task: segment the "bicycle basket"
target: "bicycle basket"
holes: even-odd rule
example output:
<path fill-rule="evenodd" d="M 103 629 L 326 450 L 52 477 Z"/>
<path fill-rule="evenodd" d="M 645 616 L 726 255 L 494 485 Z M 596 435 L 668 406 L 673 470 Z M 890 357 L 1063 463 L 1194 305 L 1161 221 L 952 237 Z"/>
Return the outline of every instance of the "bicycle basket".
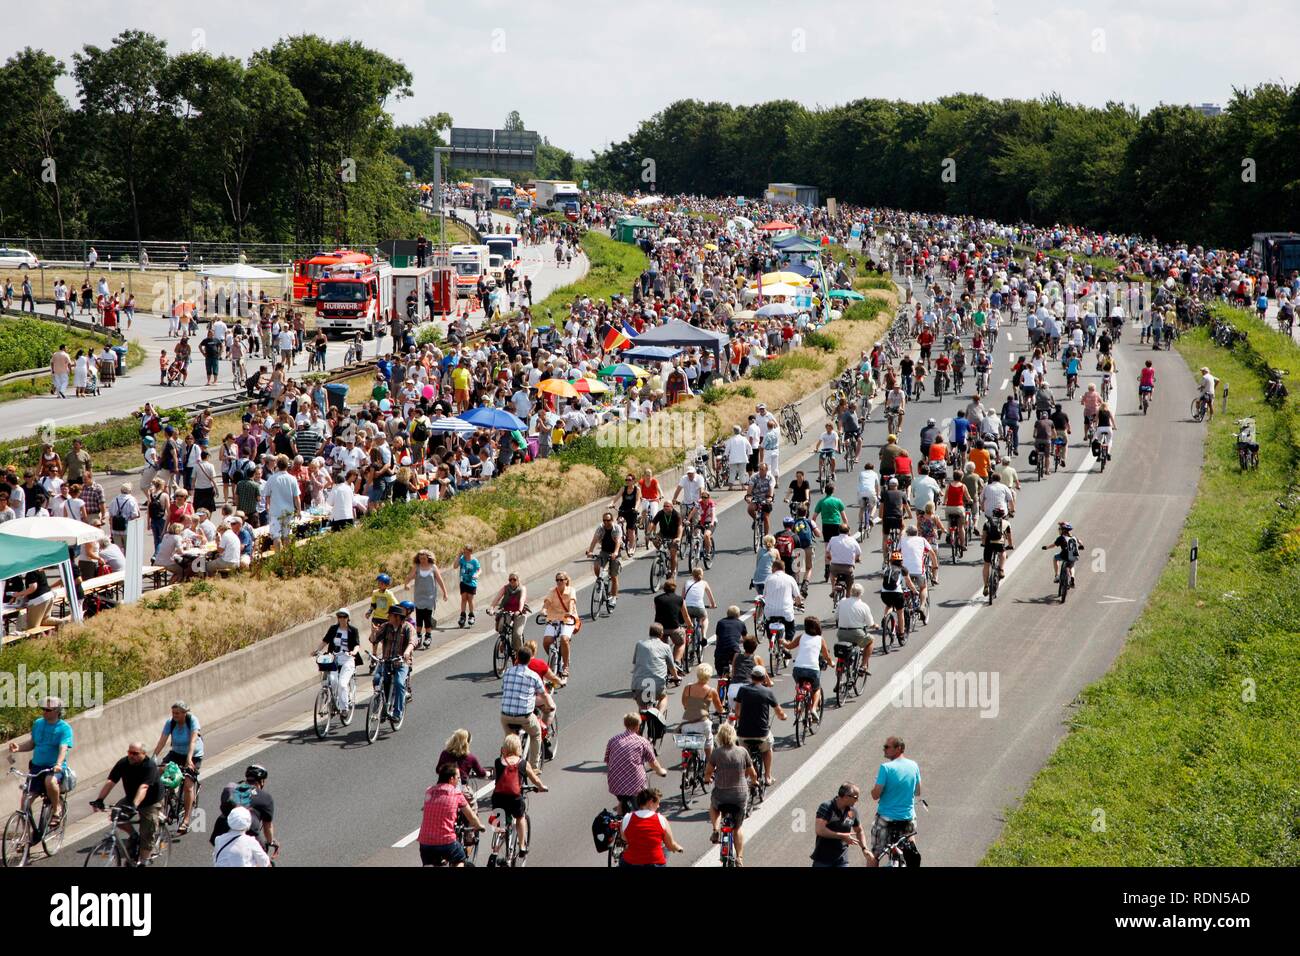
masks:
<path fill-rule="evenodd" d="M 332 654 L 326 654 L 316 658 L 317 667 L 319 671 L 326 672 L 337 670 L 339 667 Z"/>
<path fill-rule="evenodd" d="M 705 749 L 707 743 L 707 739 L 703 734 L 688 733 L 674 735 L 675 742 L 677 747 L 682 750 L 698 751 Z"/>
<path fill-rule="evenodd" d="M 65 763 L 62 770 L 62 789 L 65 796 L 73 792 L 77 785 L 78 780 L 77 775 L 71 766 Z"/>
<path fill-rule="evenodd" d="M 835 658 L 846 659 L 850 657 L 853 651 L 855 645 L 847 642 L 837 642 L 834 646 L 833 650 Z"/>

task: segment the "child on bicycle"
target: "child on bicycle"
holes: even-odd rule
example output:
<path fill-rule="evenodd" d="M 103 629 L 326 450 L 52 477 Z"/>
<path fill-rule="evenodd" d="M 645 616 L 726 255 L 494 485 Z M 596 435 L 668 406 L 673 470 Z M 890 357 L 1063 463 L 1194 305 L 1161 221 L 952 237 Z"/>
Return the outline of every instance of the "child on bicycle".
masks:
<path fill-rule="evenodd" d="M 1071 588 L 1076 586 L 1074 567 L 1084 546 L 1072 533 L 1073 527 L 1071 523 L 1063 521 L 1058 524 L 1059 534 L 1052 543 L 1042 546 L 1041 550 L 1057 549 L 1057 553 L 1053 556 L 1053 582 L 1058 583 L 1061 572 L 1069 575 Z"/>

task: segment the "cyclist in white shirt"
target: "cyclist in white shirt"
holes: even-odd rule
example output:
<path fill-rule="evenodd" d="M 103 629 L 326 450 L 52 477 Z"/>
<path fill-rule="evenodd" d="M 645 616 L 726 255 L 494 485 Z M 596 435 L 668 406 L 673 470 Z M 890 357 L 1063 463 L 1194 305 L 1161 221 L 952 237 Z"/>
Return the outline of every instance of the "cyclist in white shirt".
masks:
<path fill-rule="evenodd" d="M 858 541 L 851 535 L 848 525 L 840 525 L 840 533 L 831 538 L 827 545 L 827 553 L 829 558 L 831 578 L 833 582 L 840 579 L 844 580 L 846 595 L 854 580 L 854 565 L 861 563 L 862 549 Z"/>
<path fill-rule="evenodd" d="M 778 560 L 773 563 L 771 572 L 763 583 L 763 595 L 766 619 L 770 622 L 780 621 L 784 624 L 786 641 L 793 640 L 795 632 L 794 625 L 795 608 L 803 608 L 803 601 L 796 580 L 786 572 L 784 562 Z"/>
<path fill-rule="evenodd" d="M 872 462 L 867 461 L 858 477 L 858 490 L 860 507 L 869 515 L 874 515 L 878 505 L 881 486 L 881 479 Z"/>
<path fill-rule="evenodd" d="M 866 668 L 870 661 L 873 643 L 869 630 L 876 625 L 869 605 L 862 599 L 863 587 L 860 582 L 855 582 L 850 588 L 847 597 L 839 602 L 836 609 L 837 641 L 855 644 L 863 649 L 862 663 L 864 670 L 869 676 L 870 672 Z"/>
<path fill-rule="evenodd" d="M 672 504 L 677 507 L 684 523 L 687 519 L 691 510 L 699 504 L 701 492 L 705 489 L 705 483 L 703 477 L 697 474 L 695 464 L 687 465 L 685 473 L 678 483 L 673 495 Z"/>
<path fill-rule="evenodd" d="M 989 478 L 980 495 L 980 507 L 982 512 L 986 517 L 991 516 L 994 510 L 1000 508 L 1004 514 L 1009 514 L 1014 497 L 1010 488 L 1003 482 L 996 469 L 990 469 Z"/>
<path fill-rule="evenodd" d="M 929 581 L 926 571 L 927 563 L 937 576 L 938 564 L 937 554 L 924 536 L 920 535 L 915 525 L 909 525 L 899 547 L 903 557 L 903 567 L 919 589 L 921 617 L 923 622 L 928 623 L 927 597 Z"/>

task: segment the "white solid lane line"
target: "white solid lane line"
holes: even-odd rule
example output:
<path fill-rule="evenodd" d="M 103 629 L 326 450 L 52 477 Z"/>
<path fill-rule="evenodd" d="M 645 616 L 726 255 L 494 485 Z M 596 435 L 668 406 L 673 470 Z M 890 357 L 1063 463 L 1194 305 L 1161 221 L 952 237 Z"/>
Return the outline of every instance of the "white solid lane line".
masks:
<path fill-rule="evenodd" d="M 827 766 L 849 747 L 877 716 L 917 678 L 924 674 L 926 667 L 945 650 L 985 604 L 982 591 L 973 594 L 966 604 L 920 651 L 908 664 L 897 672 L 883 688 L 874 695 L 807 760 L 766 795 L 762 805 L 745 822 L 746 842 L 781 813 Z M 1010 575 L 1038 549 L 1024 546 L 1045 537 L 1077 492 L 1092 469 L 1091 452 L 1085 446 L 1065 491 L 1048 509 L 1019 548 L 1005 560 L 1005 573 Z M 694 866 L 719 866 L 720 862 L 716 851 L 709 850 L 696 860 Z"/>

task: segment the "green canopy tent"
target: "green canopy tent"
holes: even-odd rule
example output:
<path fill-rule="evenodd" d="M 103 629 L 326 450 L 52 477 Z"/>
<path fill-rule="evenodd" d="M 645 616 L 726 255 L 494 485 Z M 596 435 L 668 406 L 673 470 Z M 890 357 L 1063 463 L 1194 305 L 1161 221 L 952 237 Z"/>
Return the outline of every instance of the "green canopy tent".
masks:
<path fill-rule="evenodd" d="M 634 244 L 639 240 L 638 230 L 657 230 L 661 228 L 656 224 L 639 216 L 626 216 L 619 219 L 615 225 L 615 237 L 618 241 Z"/>
<path fill-rule="evenodd" d="M 73 574 L 67 545 L 61 542 L 25 538 L 11 535 L 2 535 L 0 539 L 0 581 L 23 575 L 30 571 L 43 569 L 53 566 L 59 567 L 66 593 L 73 594 Z M 75 621 L 81 621 L 81 607 L 77 601 L 71 600 L 69 604 Z M 4 604 L 0 598 L 0 609 Z"/>

